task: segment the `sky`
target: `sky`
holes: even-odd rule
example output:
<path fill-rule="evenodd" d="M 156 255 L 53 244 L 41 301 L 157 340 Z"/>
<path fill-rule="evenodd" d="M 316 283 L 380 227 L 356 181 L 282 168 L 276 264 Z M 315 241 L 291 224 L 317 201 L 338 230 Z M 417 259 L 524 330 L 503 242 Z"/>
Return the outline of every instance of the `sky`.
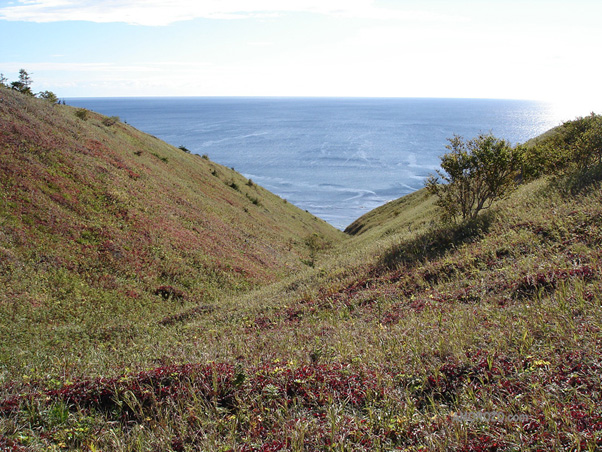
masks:
<path fill-rule="evenodd" d="M 61 97 L 148 96 L 325 96 L 497 98 L 528 99 L 579 105 L 585 115 L 591 111 L 602 112 L 602 59 L 599 52 L 602 47 L 602 0 L 589 0 L 241 0 L 0 0 L 0 72 L 12 82 L 23 67 L 32 75 L 34 91 L 51 90 Z"/>

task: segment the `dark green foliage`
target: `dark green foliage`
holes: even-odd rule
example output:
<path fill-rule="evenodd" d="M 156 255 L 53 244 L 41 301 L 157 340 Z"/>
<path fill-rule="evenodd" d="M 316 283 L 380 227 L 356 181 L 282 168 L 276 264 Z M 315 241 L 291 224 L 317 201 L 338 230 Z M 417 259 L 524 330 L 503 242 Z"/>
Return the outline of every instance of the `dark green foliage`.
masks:
<path fill-rule="evenodd" d="M 427 179 L 426 184 L 428 191 L 438 197 L 437 203 L 443 210 L 444 219 L 454 221 L 472 219 L 476 217 L 481 210 L 489 208 L 494 202 L 507 196 L 518 183 L 522 159 L 520 150 L 512 148 L 508 142 L 488 134 L 466 141 L 461 137 L 455 136 L 449 140 L 450 144 L 445 147 L 451 151 L 441 156 L 441 167 L 443 171 L 437 170 L 437 176 L 432 175 Z M 445 183 L 440 185 L 440 179 Z"/>
<path fill-rule="evenodd" d="M 183 145 L 180 145 L 178 148 L 184 152 L 188 153 L 192 152 Z"/>
<path fill-rule="evenodd" d="M 171 286 L 167 285 L 162 285 L 155 290 L 154 294 L 159 295 L 165 300 L 169 300 L 170 298 L 173 300 L 181 300 L 185 297 L 184 293 L 180 290 Z"/>
<path fill-rule="evenodd" d="M 33 96 L 33 92 L 31 90 L 31 85 L 33 81 L 25 69 L 20 69 L 19 74 L 19 80 L 12 82 L 11 85 L 12 89 L 13 89 L 27 95 Z"/>
<path fill-rule="evenodd" d="M 36 96 L 47 101 L 53 104 L 55 104 L 59 103 L 59 100 L 55 93 L 51 91 L 45 91 L 38 93 Z"/>

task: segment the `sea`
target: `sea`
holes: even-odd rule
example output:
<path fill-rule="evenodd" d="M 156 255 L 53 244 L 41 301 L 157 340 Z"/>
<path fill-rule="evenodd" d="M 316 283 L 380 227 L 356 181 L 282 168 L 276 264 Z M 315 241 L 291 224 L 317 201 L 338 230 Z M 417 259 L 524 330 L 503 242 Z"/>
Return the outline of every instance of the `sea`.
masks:
<path fill-rule="evenodd" d="M 440 156 L 446 152 L 447 139 L 457 135 L 469 139 L 481 133 L 491 133 L 514 144 L 522 143 L 572 117 L 560 117 L 557 107 L 543 102 L 518 100 L 405 98 L 251 98 L 229 97 L 147 98 L 66 98 L 67 104 L 96 111 L 109 116 L 118 116 L 122 121 L 175 146 L 184 146 L 193 153 L 207 156 L 215 162 L 233 168 L 250 179 L 297 206 L 323 219 L 341 230 L 363 214 L 389 201 L 423 188 L 425 179 L 439 167 Z"/>

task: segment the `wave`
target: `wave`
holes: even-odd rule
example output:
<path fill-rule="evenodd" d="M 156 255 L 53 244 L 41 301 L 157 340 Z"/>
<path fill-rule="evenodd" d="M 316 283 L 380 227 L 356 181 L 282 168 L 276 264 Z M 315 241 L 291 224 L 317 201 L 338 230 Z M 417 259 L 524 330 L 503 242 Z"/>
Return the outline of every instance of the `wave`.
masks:
<path fill-rule="evenodd" d="M 252 137 L 265 136 L 270 134 L 270 132 L 257 132 L 248 134 L 222 138 L 217 140 L 210 140 L 203 142 L 200 146 L 204 148 L 231 141 L 237 141 Z"/>

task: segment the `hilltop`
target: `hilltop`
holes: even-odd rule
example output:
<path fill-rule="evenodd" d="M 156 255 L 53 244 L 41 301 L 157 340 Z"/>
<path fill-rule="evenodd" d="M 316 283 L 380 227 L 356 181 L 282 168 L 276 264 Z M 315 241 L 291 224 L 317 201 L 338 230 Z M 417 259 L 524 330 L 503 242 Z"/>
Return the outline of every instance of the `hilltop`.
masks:
<path fill-rule="evenodd" d="M 106 126 L 106 118 L 89 111 L 87 121 L 78 119 L 74 110 L 11 97 L 15 107 L 2 106 L 3 187 L 2 269 L 1 334 L 12 339 L 1 347 L 0 446 L 14 450 L 230 450 L 234 451 L 395 450 L 429 451 L 596 450 L 602 447 L 601 336 L 602 179 L 599 164 L 556 173 L 552 168 L 569 167 L 582 143 L 595 143 L 592 128 L 581 127 L 589 118 L 553 131 L 525 147 L 524 180 L 512 194 L 472 221 L 443 224 L 435 197 L 424 189 L 381 207 L 354 222 L 344 235 L 211 161 L 185 153 L 118 122 Z M 136 245 L 156 258 L 139 259 L 148 276 L 121 263 Z M 183 296 L 164 299 L 154 292 L 160 283 L 182 291 Z M 213 236 L 207 241 L 200 240 L 193 227 Z M 61 259 L 40 261 L 42 250 Z M 115 282 L 101 285 L 95 275 L 104 275 Z M 216 266 L 194 266 L 198 256 Z M 82 235 L 88 222 L 103 226 Z M 111 192 L 110 201 L 89 194 Z M 160 233 L 147 224 L 161 220 Z M 90 140 L 100 143 L 103 152 L 95 152 Z"/>

